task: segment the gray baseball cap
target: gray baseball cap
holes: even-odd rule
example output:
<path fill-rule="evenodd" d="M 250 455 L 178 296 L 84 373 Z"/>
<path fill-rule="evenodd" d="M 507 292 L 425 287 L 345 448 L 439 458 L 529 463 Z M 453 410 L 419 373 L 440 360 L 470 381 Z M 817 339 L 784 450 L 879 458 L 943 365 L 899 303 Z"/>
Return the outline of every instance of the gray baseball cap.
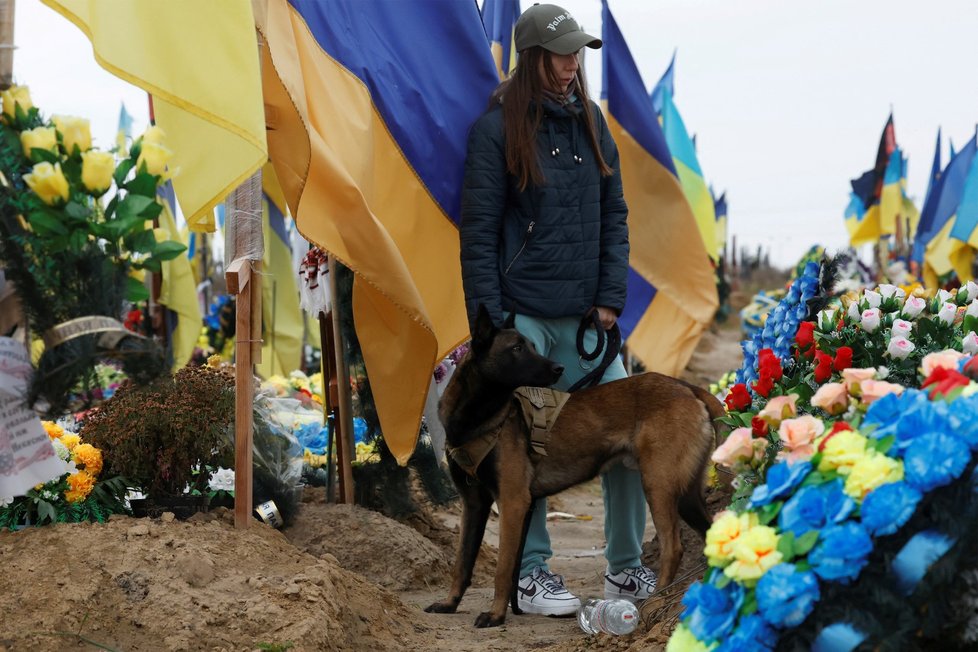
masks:
<path fill-rule="evenodd" d="M 577 22 L 568 11 L 556 5 L 539 3 L 533 5 L 522 13 L 515 26 L 515 47 L 518 52 L 534 46 L 539 46 L 549 51 L 562 55 L 573 54 L 585 46 L 596 49 L 602 47 L 602 41 L 582 31 Z"/>

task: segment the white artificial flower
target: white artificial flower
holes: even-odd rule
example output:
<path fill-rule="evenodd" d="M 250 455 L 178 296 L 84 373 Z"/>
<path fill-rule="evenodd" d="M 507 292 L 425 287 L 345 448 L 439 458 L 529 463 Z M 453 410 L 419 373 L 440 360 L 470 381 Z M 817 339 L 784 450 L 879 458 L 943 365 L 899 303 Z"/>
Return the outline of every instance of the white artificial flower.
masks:
<path fill-rule="evenodd" d="M 948 291 L 943 289 L 939 289 L 937 293 L 937 298 L 939 303 L 943 304 L 952 301 L 953 303 L 954 296 Z"/>
<path fill-rule="evenodd" d="M 962 343 L 962 350 L 964 354 L 975 355 L 978 351 L 978 335 L 974 332 L 970 332 L 964 336 Z"/>
<path fill-rule="evenodd" d="M 817 317 L 817 322 L 821 330 L 826 331 L 832 330 L 834 326 L 834 320 L 835 310 L 826 309 L 818 312 Z"/>
<path fill-rule="evenodd" d="M 882 365 L 876 368 L 876 378 L 879 380 L 886 380 L 890 373 L 888 367 Z"/>
<path fill-rule="evenodd" d="M 879 292 L 883 299 L 887 299 L 895 295 L 898 288 L 894 285 L 890 284 L 879 284 Z"/>
<path fill-rule="evenodd" d="M 880 326 L 881 314 L 879 308 L 871 308 L 862 312 L 860 320 L 861 326 L 866 333 L 872 333 Z"/>
<path fill-rule="evenodd" d="M 953 323 L 957 310 L 957 305 L 951 302 L 945 302 L 940 310 L 938 314 L 938 318 L 943 324 L 949 325 Z"/>
<path fill-rule="evenodd" d="M 213 491 L 234 491 L 235 477 L 234 471 L 230 469 L 218 468 L 211 476 L 208 483 L 209 489 Z"/>
<path fill-rule="evenodd" d="M 906 292 L 903 288 L 897 287 L 895 294 L 897 298 L 903 300 L 906 296 Z"/>
<path fill-rule="evenodd" d="M 904 318 L 912 320 L 922 312 L 926 306 L 926 301 L 920 297 L 912 296 L 906 300 L 901 313 Z"/>
<path fill-rule="evenodd" d="M 877 308 L 881 305 L 882 298 L 881 294 L 871 290 L 865 290 L 864 295 L 865 300 L 866 300 L 871 308 Z"/>
<path fill-rule="evenodd" d="M 14 497 L 12 496 L 8 496 L 0 495 L 0 508 L 6 507 L 8 505 L 12 504 Z"/>
<path fill-rule="evenodd" d="M 63 461 L 67 461 L 71 458 L 71 454 L 66 445 L 60 441 L 60 438 L 51 440 L 58 458 Z"/>
<path fill-rule="evenodd" d="M 971 302 L 978 298 L 978 285 L 973 281 L 969 280 L 965 287 L 966 291 L 967 301 Z"/>
<path fill-rule="evenodd" d="M 911 322 L 899 318 L 894 320 L 891 330 L 891 337 L 897 337 L 908 338 L 913 326 Z"/>
<path fill-rule="evenodd" d="M 971 301 L 966 310 L 966 315 L 978 318 L 978 299 Z"/>
<path fill-rule="evenodd" d="M 899 360 L 903 360 L 911 353 L 915 350 L 915 345 L 909 340 L 904 337 L 898 337 L 900 336 L 891 338 L 888 346 L 887 351 L 891 358 Z"/>
<path fill-rule="evenodd" d="M 848 318 L 851 323 L 855 323 L 860 321 L 860 312 L 858 304 L 856 302 L 852 302 L 849 306 L 847 313 Z"/>

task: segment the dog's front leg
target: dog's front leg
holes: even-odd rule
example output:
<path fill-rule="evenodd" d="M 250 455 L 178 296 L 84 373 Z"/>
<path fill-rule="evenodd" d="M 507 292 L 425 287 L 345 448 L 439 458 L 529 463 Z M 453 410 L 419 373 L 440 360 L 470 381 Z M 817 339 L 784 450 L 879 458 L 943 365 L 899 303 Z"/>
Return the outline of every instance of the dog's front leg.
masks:
<path fill-rule="evenodd" d="M 516 557 L 519 555 L 524 523 L 531 501 L 528 485 L 525 481 L 509 483 L 501 476 L 500 481 L 500 494 L 497 500 L 500 516 L 499 546 L 495 576 L 494 597 L 490 611 L 481 613 L 475 621 L 476 627 L 489 627 L 503 625 L 506 615 L 510 596 L 513 586 L 513 577 L 516 566 L 521 561 Z"/>
<path fill-rule="evenodd" d="M 436 602 L 425 608 L 426 613 L 455 613 L 464 593 L 470 585 L 474 567 L 484 536 L 485 529 L 493 500 L 491 495 L 482 485 L 475 482 L 462 482 L 457 484 L 462 500 L 461 535 L 453 569 L 453 580 L 449 597 L 442 601 Z"/>

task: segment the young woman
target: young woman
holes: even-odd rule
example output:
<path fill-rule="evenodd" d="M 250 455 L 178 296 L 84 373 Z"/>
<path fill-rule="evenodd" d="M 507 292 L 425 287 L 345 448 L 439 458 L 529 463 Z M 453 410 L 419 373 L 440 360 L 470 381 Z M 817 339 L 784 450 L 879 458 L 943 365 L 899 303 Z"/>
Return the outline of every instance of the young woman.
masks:
<path fill-rule="evenodd" d="M 581 361 L 575 339 L 581 318 L 594 309 L 604 329 L 612 328 L 625 303 L 629 242 L 617 149 L 598 106 L 589 100 L 578 53 L 583 47 L 600 48 L 601 41 L 583 32 L 569 13 L 558 6 L 536 4 L 521 14 L 515 29 L 515 44 L 519 55 L 514 73 L 492 93 L 487 111 L 474 123 L 469 136 L 462 201 L 461 264 L 469 319 L 473 324 L 478 306 L 485 304 L 497 325 L 514 312 L 516 328 L 534 343 L 540 353 L 564 365 L 566 371 L 555 387 L 564 391 L 587 373 L 592 364 Z M 602 475 L 605 512 L 606 557 L 605 596 L 639 601 L 648 597 L 655 588 L 656 576 L 639 562 L 647 508 L 638 472 L 618 465 Z M 549 615 L 570 615 L 580 606 L 580 600 L 565 588 L 561 577 L 550 572 L 546 562 L 552 554 L 546 526 L 546 500 L 541 498 L 535 506 L 520 568 L 519 605 L 525 612 Z M 627 376 L 619 358 L 604 373 L 601 383 Z M 585 344 L 588 351 L 595 349 L 598 335 L 590 329 Z"/>

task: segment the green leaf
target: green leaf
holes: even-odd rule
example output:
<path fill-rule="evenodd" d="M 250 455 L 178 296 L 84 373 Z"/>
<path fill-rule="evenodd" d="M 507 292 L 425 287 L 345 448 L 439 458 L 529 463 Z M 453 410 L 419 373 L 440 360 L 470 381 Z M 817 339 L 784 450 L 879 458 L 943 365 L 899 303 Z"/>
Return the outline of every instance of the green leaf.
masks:
<path fill-rule="evenodd" d="M 64 213 L 71 218 L 78 221 L 87 221 L 90 214 L 89 208 L 76 201 L 69 201 L 64 209 Z"/>
<path fill-rule="evenodd" d="M 140 195 L 128 194 L 118 205 L 116 209 L 116 214 L 118 219 L 125 219 L 141 215 L 151 204 L 155 203 L 155 197 L 148 197 Z"/>
<path fill-rule="evenodd" d="M 788 531 L 780 535 L 777 547 L 777 551 L 781 553 L 784 562 L 788 562 L 792 561 L 795 555 L 794 550 L 795 541 L 794 532 Z"/>
<path fill-rule="evenodd" d="M 783 501 L 777 501 L 770 503 L 763 506 L 757 511 L 760 524 L 767 525 L 776 518 L 780 510 L 783 505 Z"/>
<path fill-rule="evenodd" d="M 159 202 L 154 201 L 147 208 L 140 212 L 140 214 L 144 219 L 149 220 L 154 220 L 161 214 L 163 207 Z"/>
<path fill-rule="evenodd" d="M 173 241 L 164 241 L 157 244 L 153 251 L 153 257 L 163 261 L 172 260 L 187 250 L 187 247 L 181 243 Z"/>
<path fill-rule="evenodd" d="M 150 293 L 144 283 L 130 276 L 127 279 L 127 299 L 131 302 L 135 303 L 147 300 L 150 298 Z"/>
<path fill-rule="evenodd" d="M 146 230 L 133 235 L 129 244 L 130 249 L 134 252 L 141 253 L 151 253 L 156 245 L 155 237 L 152 230 Z"/>
<path fill-rule="evenodd" d="M 807 558 L 803 558 L 796 562 L 795 566 L 797 571 L 802 572 L 807 571 L 811 569 L 811 565 Z"/>
<path fill-rule="evenodd" d="M 732 579 L 721 571 L 718 575 L 717 579 L 712 582 L 718 589 L 724 589 L 728 585 L 729 585 Z"/>
<path fill-rule="evenodd" d="M 756 612 L 758 608 L 756 595 L 755 591 L 752 590 L 747 592 L 739 612 L 741 616 L 748 616 Z"/>
<path fill-rule="evenodd" d="M 57 512 L 52 504 L 43 500 L 38 500 L 37 505 L 39 524 L 48 521 L 55 522 L 57 519 Z"/>
<path fill-rule="evenodd" d="M 799 537 L 794 541 L 793 550 L 795 556 L 800 557 L 805 556 L 814 546 L 817 542 L 819 537 L 819 532 L 816 530 L 812 530 Z"/>
<path fill-rule="evenodd" d="M 30 214 L 28 220 L 32 227 L 39 236 L 44 237 L 52 233 L 60 235 L 64 235 L 68 233 L 67 229 L 56 217 L 49 213 L 44 211 L 37 211 Z"/>
<path fill-rule="evenodd" d="M 79 229 L 75 229 L 70 235 L 68 239 L 68 244 L 70 249 L 76 252 L 81 252 L 85 247 L 89 240 L 87 230 Z"/>
<path fill-rule="evenodd" d="M 147 173 L 138 173 L 135 177 L 125 184 L 124 188 L 132 193 L 138 195 L 155 198 L 157 188 L 156 177 Z"/>
<path fill-rule="evenodd" d="M 125 159 L 116 168 L 113 177 L 117 187 L 124 187 L 124 180 L 131 170 L 134 164 L 134 160 L 130 159 Z"/>
<path fill-rule="evenodd" d="M 60 163 L 60 159 L 57 154 L 54 153 L 49 150 L 40 148 L 31 148 L 29 160 L 33 163 L 47 162 L 53 164 Z"/>

